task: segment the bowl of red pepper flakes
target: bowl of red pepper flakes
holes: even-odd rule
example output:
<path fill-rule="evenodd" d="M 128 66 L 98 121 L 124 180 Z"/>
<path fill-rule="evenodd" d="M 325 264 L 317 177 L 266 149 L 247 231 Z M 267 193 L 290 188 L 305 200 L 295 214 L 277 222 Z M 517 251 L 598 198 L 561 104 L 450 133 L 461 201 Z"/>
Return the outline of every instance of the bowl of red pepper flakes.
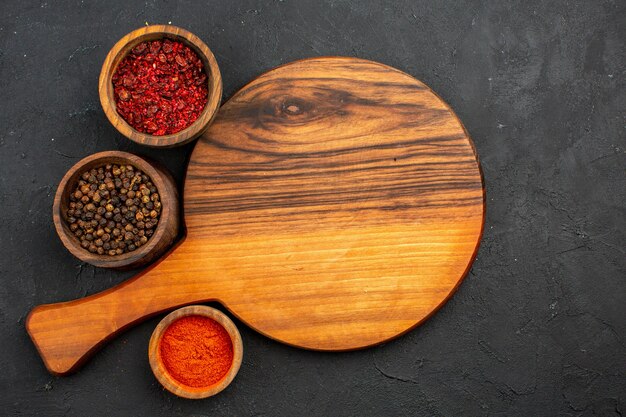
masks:
<path fill-rule="evenodd" d="M 119 132 L 134 142 L 153 147 L 172 147 L 182 145 L 195 139 L 207 130 L 217 113 L 222 99 L 222 79 L 216 59 L 206 44 L 195 35 L 183 29 L 169 25 L 153 25 L 140 28 L 125 36 L 112 47 L 103 64 L 99 80 L 99 94 L 103 109 L 109 120 Z"/>

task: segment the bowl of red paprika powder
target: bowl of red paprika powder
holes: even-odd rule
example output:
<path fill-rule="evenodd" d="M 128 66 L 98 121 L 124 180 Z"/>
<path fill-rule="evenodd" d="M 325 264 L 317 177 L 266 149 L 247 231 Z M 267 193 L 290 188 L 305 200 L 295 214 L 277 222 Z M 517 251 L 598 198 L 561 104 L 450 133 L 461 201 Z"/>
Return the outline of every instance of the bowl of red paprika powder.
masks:
<path fill-rule="evenodd" d="M 183 29 L 169 25 L 151 25 L 136 30 L 128 34 L 115 44 L 108 54 L 103 64 L 99 80 L 99 94 L 102 107 L 109 120 L 119 132 L 134 142 L 153 147 L 172 147 L 188 143 L 206 131 L 216 115 L 222 99 L 222 79 L 216 59 L 206 44 L 195 35 Z"/>
<path fill-rule="evenodd" d="M 154 330 L 149 343 L 149 362 L 155 377 L 167 390 L 178 396 L 191 399 L 200 399 L 210 397 L 224 390 L 233 380 L 239 370 L 243 355 L 243 346 L 240 334 L 234 323 L 225 314 L 211 307 L 196 305 L 181 308 L 167 315 Z"/>

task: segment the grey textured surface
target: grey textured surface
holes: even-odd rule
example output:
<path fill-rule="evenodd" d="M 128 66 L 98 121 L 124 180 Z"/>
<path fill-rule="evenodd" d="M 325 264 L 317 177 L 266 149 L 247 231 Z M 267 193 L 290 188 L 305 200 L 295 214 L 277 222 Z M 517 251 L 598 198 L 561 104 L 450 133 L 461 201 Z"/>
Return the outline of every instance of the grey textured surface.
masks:
<path fill-rule="evenodd" d="M 626 3 L 622 1 L 425 1 L 421 2 L 329 1 L 312 2 L 280 1 L 167 2 L 163 1 L 3 1 L 0 5 L 0 196 L 3 220 L 0 224 L 0 415 L 138 416 L 219 415 L 255 416 L 468 415 L 546 416 L 557 415 L 623 415 L 626 409 L 626 238 L 625 217 Z M 487 220 L 482 246 L 471 273 L 445 307 L 423 326 L 384 346 L 351 353 L 328 354 L 303 351 L 277 344 L 240 325 L 245 347 L 244 363 L 234 384 L 216 398 L 195 402 L 179 399 L 163 391 L 152 375 L 147 360 L 148 339 L 159 318 L 143 323 L 107 346 L 75 376 L 55 379 L 47 373 L 25 331 L 23 318 L 34 305 L 81 297 L 107 288 L 131 276 L 79 264 L 62 246 L 51 223 L 52 197 L 62 175 L 77 159 L 99 150 L 122 149 L 150 156 L 166 164 L 180 183 L 192 145 L 172 150 L 150 150 L 128 143 L 106 120 L 97 96 L 97 78 L 107 50 L 123 35 L 146 22 L 175 24 L 198 34 L 215 52 L 224 78 L 225 99 L 261 72 L 291 60 L 318 55 L 348 55 L 376 60 L 402 69 L 428 84 L 454 108 L 477 144 L 487 187 Z"/>

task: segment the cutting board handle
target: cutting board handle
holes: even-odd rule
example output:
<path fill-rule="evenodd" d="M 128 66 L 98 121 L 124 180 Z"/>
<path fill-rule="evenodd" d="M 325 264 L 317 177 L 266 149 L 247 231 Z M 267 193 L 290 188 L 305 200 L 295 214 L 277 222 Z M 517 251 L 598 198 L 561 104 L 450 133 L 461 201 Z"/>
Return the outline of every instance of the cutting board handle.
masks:
<path fill-rule="evenodd" d="M 88 297 L 72 301 L 38 306 L 31 311 L 26 320 L 26 328 L 50 373 L 57 375 L 65 375 L 75 371 L 106 342 L 130 326 L 160 312 L 182 305 L 200 301 L 192 300 L 187 297 L 178 299 L 172 292 L 172 281 L 183 279 L 174 272 L 177 268 L 176 253 L 170 252 L 169 256 L 164 257 L 161 261 L 127 281 L 115 287 Z M 210 301 L 210 297 L 201 301 Z"/>

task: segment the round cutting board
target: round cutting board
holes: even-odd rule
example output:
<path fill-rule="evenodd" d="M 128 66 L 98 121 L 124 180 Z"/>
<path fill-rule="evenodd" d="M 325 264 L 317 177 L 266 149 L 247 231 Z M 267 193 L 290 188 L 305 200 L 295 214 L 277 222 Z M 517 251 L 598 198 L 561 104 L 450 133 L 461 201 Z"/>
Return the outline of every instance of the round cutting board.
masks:
<path fill-rule="evenodd" d="M 449 107 L 425 85 L 404 73 L 379 63 L 351 58 L 326 57 L 298 61 L 267 72 L 240 90 L 222 107 L 213 125 L 196 145 L 189 164 L 183 195 L 188 237 L 160 261 L 132 279 L 106 291 L 78 300 L 35 307 L 25 324 L 49 371 L 60 376 L 76 370 L 100 345 L 128 327 L 152 315 L 186 304 L 218 301 L 254 329 L 274 339 L 294 346 L 322 350 L 343 350 L 361 348 L 380 343 L 404 333 L 427 318 L 448 299 L 468 271 L 477 251 L 484 222 L 484 190 L 475 151 L 465 129 Z"/>
<path fill-rule="evenodd" d="M 196 145 L 190 160 L 184 192 L 188 242 L 199 256 L 195 262 L 209 266 L 219 284 L 217 298 L 242 320 L 268 337 L 296 346 L 324 350 L 341 350 L 365 347 L 400 335 L 426 319 L 448 299 L 468 271 L 477 252 L 484 221 L 484 189 L 476 153 L 469 136 L 452 110 L 422 82 L 389 66 L 356 58 L 324 57 L 299 61 L 271 70 L 241 89 L 223 106 L 214 124 Z"/>

